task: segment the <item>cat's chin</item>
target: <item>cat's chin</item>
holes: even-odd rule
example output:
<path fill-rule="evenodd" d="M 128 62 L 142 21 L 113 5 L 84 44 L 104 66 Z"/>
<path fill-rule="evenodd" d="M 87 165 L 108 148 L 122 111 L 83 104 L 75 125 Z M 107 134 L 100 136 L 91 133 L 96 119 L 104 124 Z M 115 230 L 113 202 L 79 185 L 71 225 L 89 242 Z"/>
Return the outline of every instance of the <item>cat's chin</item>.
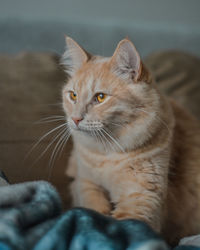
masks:
<path fill-rule="evenodd" d="M 94 130 L 90 130 L 85 128 L 81 128 L 77 127 L 78 128 L 72 128 L 71 130 L 73 134 L 76 134 L 81 135 L 79 134 L 84 135 L 84 134 L 87 135 L 94 136 Z"/>

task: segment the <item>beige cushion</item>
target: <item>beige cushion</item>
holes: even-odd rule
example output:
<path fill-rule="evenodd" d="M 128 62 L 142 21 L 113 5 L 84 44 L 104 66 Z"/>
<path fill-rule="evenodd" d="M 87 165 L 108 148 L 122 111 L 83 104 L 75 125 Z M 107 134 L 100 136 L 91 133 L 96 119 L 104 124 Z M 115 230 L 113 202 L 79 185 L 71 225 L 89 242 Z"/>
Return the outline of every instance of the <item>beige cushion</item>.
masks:
<path fill-rule="evenodd" d="M 30 153 L 24 162 L 24 159 L 31 148 L 38 139 L 48 131 L 63 123 L 58 122 L 35 124 L 39 119 L 53 115 L 63 115 L 61 105 L 61 90 L 64 83 L 65 76 L 63 72 L 60 68 L 58 59 L 55 55 L 42 53 L 25 53 L 14 56 L 0 56 L 0 147 L 0 169 L 2 169 L 11 183 L 23 182 L 24 181 L 43 179 L 51 181 L 57 188 L 61 194 L 66 204 L 68 200 L 67 189 L 67 179 L 64 173 L 66 168 L 67 160 L 71 148 L 70 143 L 66 146 L 63 155 L 54 163 L 50 179 L 49 176 L 51 170 L 48 165 L 51 154 L 56 144 L 55 142 L 44 156 L 40 160 L 36 160 L 50 143 L 52 137 L 48 136 Z"/>
<path fill-rule="evenodd" d="M 168 51 L 164 52 L 157 52 L 151 55 L 145 60 L 146 64 L 151 70 L 158 84 L 160 90 L 164 93 L 173 98 L 193 114 L 200 119 L 200 59 L 192 55 L 183 52 L 175 51 Z"/>

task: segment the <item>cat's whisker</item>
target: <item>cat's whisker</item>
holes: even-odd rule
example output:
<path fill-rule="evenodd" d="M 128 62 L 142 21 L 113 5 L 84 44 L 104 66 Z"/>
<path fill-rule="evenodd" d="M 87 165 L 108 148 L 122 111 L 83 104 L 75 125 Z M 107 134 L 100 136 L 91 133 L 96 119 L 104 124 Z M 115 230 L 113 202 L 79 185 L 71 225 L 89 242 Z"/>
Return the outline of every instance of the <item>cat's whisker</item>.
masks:
<path fill-rule="evenodd" d="M 104 148 L 104 146 L 103 143 L 99 135 L 97 130 L 92 130 L 91 132 L 94 137 L 98 143 L 102 144 Z"/>
<path fill-rule="evenodd" d="M 99 142 L 100 142 L 98 135 L 98 132 L 97 134 L 95 130 L 91 131 L 92 133 L 92 134 L 98 143 Z"/>
<path fill-rule="evenodd" d="M 42 108 L 47 106 L 58 107 L 60 111 L 62 108 L 62 103 L 52 103 L 54 104 L 49 103 L 51 104 L 45 103 L 41 104 L 37 104 L 41 107 L 42 107 Z"/>
<path fill-rule="evenodd" d="M 62 153 L 67 142 L 71 135 L 70 129 L 68 127 L 68 130 L 66 132 L 66 138 L 64 138 L 63 143 L 61 144 L 63 144 L 61 149 L 60 152 L 60 153 L 58 157 L 60 157 Z M 68 139 L 68 135 L 69 133 L 69 137 Z"/>
<path fill-rule="evenodd" d="M 101 143 L 102 144 L 104 149 L 105 149 L 105 152 L 107 152 L 106 142 L 105 144 L 104 141 L 102 137 L 101 132 L 100 130 L 96 130 L 98 136 L 99 136 Z"/>
<path fill-rule="evenodd" d="M 96 137 L 95 131 L 91 130 L 91 133 L 93 137 L 97 140 L 97 135 Z"/>
<path fill-rule="evenodd" d="M 94 137 L 98 143 L 102 144 L 104 148 L 104 146 L 103 143 L 99 135 L 97 130 L 92 130 L 91 132 Z"/>
<path fill-rule="evenodd" d="M 96 130 L 92 131 L 92 133 L 97 141 L 98 142 L 102 143 L 101 142 L 99 139 L 99 138 L 98 134 Z"/>
<path fill-rule="evenodd" d="M 48 123 L 61 121 L 65 121 L 65 119 L 63 118 L 54 118 L 56 119 L 42 121 L 41 122 L 37 122 L 34 124 L 41 124 Z"/>
<path fill-rule="evenodd" d="M 62 106 L 64 104 L 61 102 L 57 103 L 49 104 L 45 104 L 45 105 L 52 106 Z"/>
<path fill-rule="evenodd" d="M 125 127 L 121 124 L 110 122 L 110 124 L 121 127 Z"/>
<path fill-rule="evenodd" d="M 60 137 L 65 130 L 65 128 L 60 131 L 60 132 L 55 135 L 53 139 L 48 145 L 45 149 L 40 155 L 34 163 L 35 164 L 38 160 L 42 158 L 43 156 L 51 146 L 57 139 L 58 138 Z"/>
<path fill-rule="evenodd" d="M 171 132 L 170 129 L 166 123 L 158 116 L 155 116 L 155 120 L 156 119 L 161 122 L 168 131 L 168 132 L 171 136 Z M 150 115 L 150 113 L 142 109 L 138 108 L 135 109 L 138 110 L 147 114 Z"/>
<path fill-rule="evenodd" d="M 113 143 L 111 141 L 110 143 L 110 139 L 109 141 L 110 137 L 107 138 L 104 134 L 105 132 L 103 130 L 99 130 L 99 133 L 101 133 L 101 135 L 105 142 L 109 147 L 112 151 L 116 151 L 115 150 Z"/>
<path fill-rule="evenodd" d="M 103 127 L 102 130 L 114 143 L 124 154 L 125 152 L 125 150 L 123 148 L 118 142 L 115 138 L 112 138 L 114 137 L 110 135 L 108 131 L 106 131 Z"/>
<path fill-rule="evenodd" d="M 53 118 L 66 117 L 63 115 L 53 115 L 51 116 L 42 118 L 41 120 L 50 119 L 48 118 Z"/>
<path fill-rule="evenodd" d="M 61 128 L 62 128 L 62 127 L 67 125 L 67 123 L 63 123 L 65 124 L 62 124 L 56 127 L 49 131 L 40 138 L 33 146 L 26 155 L 24 159 L 24 161 L 26 160 L 33 151 L 38 145 L 38 144 L 44 140 L 47 136 L 51 134 L 55 131 Z"/>
<path fill-rule="evenodd" d="M 110 138 L 118 147 L 124 154 L 125 152 L 125 150 L 123 148 L 115 138 L 112 138 L 114 137 L 110 135 L 109 132 L 110 131 L 107 131 L 104 129 L 101 130 L 104 131 L 105 135 L 106 133 L 109 138 L 110 136 Z"/>
<path fill-rule="evenodd" d="M 56 134 L 53 138 L 53 139 L 48 145 L 45 149 L 33 163 L 32 163 L 27 172 L 27 176 L 28 175 L 32 168 L 43 156 L 51 146 L 56 140 L 63 132 L 65 129 L 65 128 L 63 129 Z"/>
<path fill-rule="evenodd" d="M 46 117 L 39 120 L 35 122 L 36 124 L 41 122 L 55 119 L 61 119 L 65 120 L 65 116 L 57 115 L 51 115 L 53 116 Z"/>
<path fill-rule="evenodd" d="M 65 140 L 65 136 L 69 138 L 70 135 L 68 129 L 67 127 L 63 132 L 62 130 L 62 134 L 60 138 L 56 144 L 52 153 L 49 161 L 49 165 L 50 171 L 49 170 L 48 181 L 51 176 L 52 169 L 55 161 L 56 159 L 56 157 L 59 151 L 62 146 L 62 142 Z"/>
<path fill-rule="evenodd" d="M 100 136 L 101 134 L 102 142 L 105 142 L 106 153 L 107 151 L 107 147 L 109 151 L 109 148 L 114 151 L 114 146 L 113 145 L 107 138 L 103 133 L 101 130 L 99 130 Z"/>

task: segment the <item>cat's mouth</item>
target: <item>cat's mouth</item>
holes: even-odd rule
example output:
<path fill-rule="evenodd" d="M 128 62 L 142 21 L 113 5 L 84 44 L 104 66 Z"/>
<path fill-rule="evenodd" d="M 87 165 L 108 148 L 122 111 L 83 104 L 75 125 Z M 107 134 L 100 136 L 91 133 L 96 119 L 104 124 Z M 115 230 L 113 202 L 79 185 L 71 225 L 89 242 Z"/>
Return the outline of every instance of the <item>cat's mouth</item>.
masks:
<path fill-rule="evenodd" d="M 102 129 L 102 125 L 101 127 L 99 126 L 87 126 L 79 125 L 77 128 L 77 130 L 84 132 L 90 133 L 94 133 L 101 130 Z"/>
<path fill-rule="evenodd" d="M 103 129 L 104 125 L 103 126 L 102 122 L 98 121 L 89 121 L 83 122 L 85 121 L 80 121 L 80 122 L 76 124 L 74 123 L 71 124 L 72 128 L 75 130 L 79 131 L 95 133 L 95 131 L 97 131 Z"/>

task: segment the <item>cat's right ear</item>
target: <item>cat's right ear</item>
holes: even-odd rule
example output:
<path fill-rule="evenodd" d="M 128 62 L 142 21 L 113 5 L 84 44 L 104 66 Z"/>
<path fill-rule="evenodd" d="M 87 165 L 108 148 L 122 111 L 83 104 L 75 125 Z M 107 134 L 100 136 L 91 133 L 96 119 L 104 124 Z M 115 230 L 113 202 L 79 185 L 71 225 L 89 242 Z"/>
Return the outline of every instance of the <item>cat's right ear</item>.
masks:
<path fill-rule="evenodd" d="M 63 55 L 61 60 L 62 66 L 63 64 L 65 68 L 68 75 L 73 76 L 76 71 L 86 62 L 90 59 L 91 55 L 87 52 L 80 46 L 71 38 L 67 36 L 65 37 L 66 41 L 66 50 Z"/>
<path fill-rule="evenodd" d="M 127 38 L 126 38 L 119 42 L 119 43 L 111 59 L 111 66 L 112 70 L 116 75 L 124 80 L 130 81 L 135 83 L 138 82 L 143 81 L 147 83 L 151 82 L 150 75 L 143 64 L 137 51 L 133 43 Z"/>

